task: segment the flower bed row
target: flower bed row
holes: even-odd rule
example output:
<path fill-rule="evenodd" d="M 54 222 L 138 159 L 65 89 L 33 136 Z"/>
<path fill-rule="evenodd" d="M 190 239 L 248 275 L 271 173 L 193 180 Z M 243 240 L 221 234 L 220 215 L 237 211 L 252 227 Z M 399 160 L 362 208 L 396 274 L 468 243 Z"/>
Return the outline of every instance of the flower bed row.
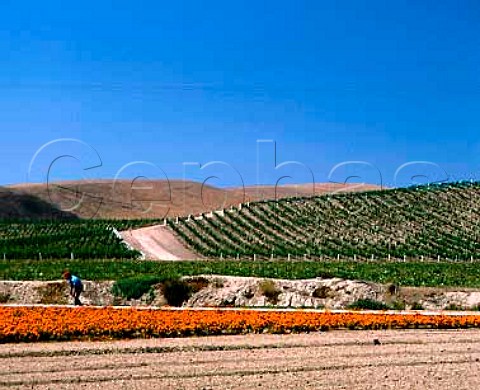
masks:
<path fill-rule="evenodd" d="M 328 313 L 293 311 L 215 310 L 202 311 L 188 310 L 154 310 L 83 307 L 79 308 L 59 307 L 0 307 L 0 343 L 13 342 L 57 340 L 142 338 L 155 337 L 181 337 L 186 336 L 255 333 L 265 332 L 274 333 L 309 332 L 343 328 L 352 329 L 398 329 L 421 328 L 446 329 L 480 327 L 480 315 L 465 315 L 459 316 L 408 314 L 374 313 L 351 312 L 347 313 Z"/>

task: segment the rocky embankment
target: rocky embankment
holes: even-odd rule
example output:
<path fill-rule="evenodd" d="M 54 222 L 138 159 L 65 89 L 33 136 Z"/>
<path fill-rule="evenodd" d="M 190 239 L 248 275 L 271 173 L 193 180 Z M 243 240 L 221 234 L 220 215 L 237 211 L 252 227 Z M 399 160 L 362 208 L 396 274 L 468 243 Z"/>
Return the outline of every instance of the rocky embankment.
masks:
<path fill-rule="evenodd" d="M 335 278 L 327 279 L 287 280 L 218 276 L 198 276 L 182 278 L 182 283 L 188 286 L 194 286 L 182 305 L 188 307 L 260 307 L 344 309 L 359 301 L 365 300 L 379 302 L 396 309 L 413 309 L 440 310 L 448 309 L 465 310 L 477 310 L 480 304 L 480 290 L 400 287 L 393 285 L 383 285 L 369 282 L 346 280 Z M 41 282 L 37 281 L 0 281 L 0 303 L 13 304 L 66 304 L 71 303 L 68 286 L 62 281 Z M 129 300 L 112 294 L 113 281 L 100 282 L 84 281 L 85 291 L 81 299 L 85 304 L 104 306 L 110 305 L 161 306 L 168 304 L 162 284 L 155 285 L 138 300 Z"/>

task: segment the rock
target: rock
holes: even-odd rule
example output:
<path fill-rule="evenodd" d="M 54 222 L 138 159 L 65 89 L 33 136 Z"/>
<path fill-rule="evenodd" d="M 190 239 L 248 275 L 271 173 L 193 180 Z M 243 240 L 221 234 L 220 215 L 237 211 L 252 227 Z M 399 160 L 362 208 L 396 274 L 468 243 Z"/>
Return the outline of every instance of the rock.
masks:
<path fill-rule="evenodd" d="M 391 295 L 387 286 L 374 283 L 333 278 L 326 279 L 290 280 L 271 279 L 265 284 L 265 279 L 257 278 L 204 275 L 201 277 L 206 280 L 184 305 L 190 307 L 223 307 L 227 306 L 244 307 L 318 308 L 335 309 L 343 309 L 360 299 L 370 299 L 390 304 Z M 51 281 L 47 282 L 35 281 L 0 281 L 0 293 L 1 303 L 35 304 L 39 303 L 56 304 L 72 303 L 68 286 L 64 281 Z M 480 290 L 455 291 L 444 289 L 410 288 L 402 288 L 395 300 L 401 299 L 409 307 L 415 302 L 427 310 L 441 310 L 450 307 L 471 309 L 480 306 Z M 153 287 L 153 293 L 147 293 L 139 299 L 127 301 L 112 295 L 113 281 L 101 282 L 84 281 L 85 290 L 81 297 L 84 304 L 104 306 L 115 304 L 119 305 L 164 306 L 166 302 L 160 285 Z M 195 280 L 199 277 L 184 277 L 184 281 Z M 275 306 L 272 300 L 272 293 L 277 297 Z M 270 292 L 265 292 L 266 284 Z"/>
<path fill-rule="evenodd" d="M 343 280 L 338 278 L 324 279 L 319 278 L 307 280 L 272 280 L 278 293 L 276 306 L 290 308 L 330 308 L 335 309 L 342 308 L 359 299 L 376 297 L 385 290 L 382 286 L 370 283 Z M 190 307 L 201 306 L 233 306 L 253 307 L 272 306 L 272 302 L 262 293 L 260 286 L 263 279 L 259 278 L 233 277 L 224 277 L 221 281 L 222 288 L 208 286 L 192 296 L 185 305 Z M 219 276 L 215 276 L 218 285 Z M 212 278 L 204 275 L 207 279 Z"/>
<path fill-rule="evenodd" d="M 58 281 L 50 281 L 46 282 L 38 281 L 0 281 L 0 294 L 8 295 L 10 298 L 8 303 L 33 304 L 71 304 L 73 301 L 69 294 L 70 289 L 68 285 L 65 281 L 60 280 Z M 82 303 L 89 305 L 100 305 L 98 306 L 112 305 L 114 300 L 111 290 L 114 283 L 110 281 L 104 282 L 99 282 L 83 281 L 84 289 L 81 298 Z"/>

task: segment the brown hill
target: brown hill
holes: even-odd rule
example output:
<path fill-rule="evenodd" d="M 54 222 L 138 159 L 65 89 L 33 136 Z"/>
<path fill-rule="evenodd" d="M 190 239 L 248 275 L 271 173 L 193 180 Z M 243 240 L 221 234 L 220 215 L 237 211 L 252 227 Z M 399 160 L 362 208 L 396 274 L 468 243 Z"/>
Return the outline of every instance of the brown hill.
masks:
<path fill-rule="evenodd" d="M 178 216 L 199 213 L 222 207 L 223 202 L 227 206 L 241 201 L 238 195 L 225 190 L 203 185 L 201 183 L 178 181 L 145 181 L 133 183 L 129 181 L 100 180 L 98 181 L 78 181 L 54 183 L 49 185 L 43 184 L 20 185 L 12 187 L 34 195 L 48 202 L 52 202 L 62 209 L 70 211 L 83 218 L 163 218 L 167 216 Z"/>
<path fill-rule="evenodd" d="M 234 192 L 240 194 L 244 192 L 248 201 L 253 201 L 265 199 L 278 199 L 296 196 L 305 197 L 321 195 L 327 193 L 352 192 L 379 189 L 379 187 L 374 185 L 353 183 L 355 184 L 325 183 L 311 183 L 309 184 L 281 185 L 276 187 L 274 186 L 253 186 L 245 187 L 245 192 L 241 189 L 230 189 Z"/>
<path fill-rule="evenodd" d="M 370 185 L 350 184 L 346 185 L 329 183 L 325 184 L 307 184 L 279 186 L 251 186 L 243 188 L 233 188 L 221 189 L 191 181 L 171 180 L 137 181 L 133 183 L 128 180 L 115 181 L 111 180 L 98 180 L 94 181 L 68 181 L 48 184 L 23 184 L 11 186 L 9 188 L 38 198 L 59 208 L 82 218 L 159 218 L 192 215 L 228 207 L 242 202 L 296 196 L 313 196 L 328 192 L 359 191 L 378 188 Z"/>
<path fill-rule="evenodd" d="M 53 219 L 51 218 L 60 219 L 76 218 L 76 215 L 70 213 L 61 211 L 55 206 L 31 194 L 3 187 L 0 187 L 0 219 Z"/>

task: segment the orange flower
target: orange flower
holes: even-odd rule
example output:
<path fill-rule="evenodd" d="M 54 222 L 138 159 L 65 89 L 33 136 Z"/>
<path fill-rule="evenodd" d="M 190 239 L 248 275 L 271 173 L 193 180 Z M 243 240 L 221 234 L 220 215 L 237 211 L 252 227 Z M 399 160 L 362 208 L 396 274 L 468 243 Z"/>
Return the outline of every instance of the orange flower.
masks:
<path fill-rule="evenodd" d="M 395 314 L 380 312 L 376 313 L 349 312 L 345 313 L 290 311 L 220 310 L 158 310 L 131 308 L 99 308 L 87 307 L 77 308 L 55 307 L 0 307 L 0 342 L 10 342 L 52 340 L 95 339 L 165 337 L 176 337 L 196 335 L 239 334 L 266 332 L 277 333 L 308 332 L 342 328 L 351 329 L 382 329 L 433 328 L 439 329 L 480 327 L 480 315 L 451 316 L 447 315 Z"/>

